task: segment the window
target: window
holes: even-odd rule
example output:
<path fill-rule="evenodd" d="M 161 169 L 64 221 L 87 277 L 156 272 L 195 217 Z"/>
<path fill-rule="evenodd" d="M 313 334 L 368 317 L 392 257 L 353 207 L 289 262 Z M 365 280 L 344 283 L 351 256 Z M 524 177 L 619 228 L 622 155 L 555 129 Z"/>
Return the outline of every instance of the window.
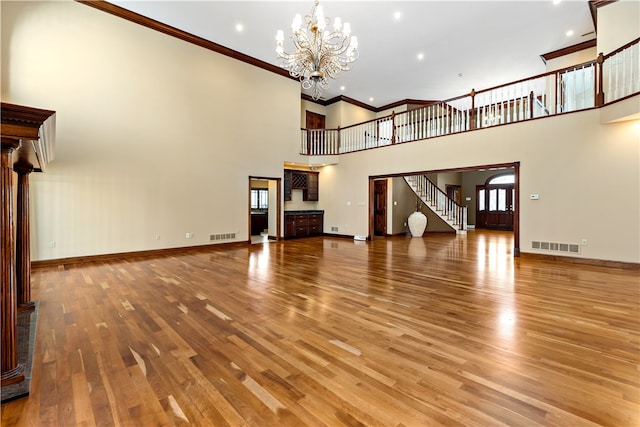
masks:
<path fill-rule="evenodd" d="M 251 209 L 268 209 L 269 204 L 268 189 L 251 189 Z"/>
<path fill-rule="evenodd" d="M 500 175 L 493 178 L 488 182 L 488 185 L 503 184 L 514 184 L 515 182 L 515 175 L 513 174 L 503 174 L 505 175 Z"/>

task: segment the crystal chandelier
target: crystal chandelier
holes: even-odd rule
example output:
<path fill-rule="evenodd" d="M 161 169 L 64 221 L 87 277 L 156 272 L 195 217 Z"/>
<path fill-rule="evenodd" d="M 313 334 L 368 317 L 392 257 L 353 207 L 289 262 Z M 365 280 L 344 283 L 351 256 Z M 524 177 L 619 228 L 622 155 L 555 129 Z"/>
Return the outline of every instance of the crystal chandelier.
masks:
<path fill-rule="evenodd" d="M 306 29 L 302 27 L 303 22 L 300 14 L 296 14 L 291 25 L 292 37 L 296 50 L 295 54 L 284 52 L 284 35 L 282 30 L 277 31 L 276 39 L 277 43 L 276 52 L 283 68 L 287 69 L 291 76 L 300 80 L 304 89 L 312 91 L 313 100 L 319 99 L 323 90 L 328 87 L 328 77 L 336 79 L 340 71 L 347 71 L 351 69 L 351 64 L 359 57 L 357 36 L 351 36 L 351 28 L 348 22 L 342 23 L 340 18 L 336 17 L 333 24 L 333 30 L 328 29 L 329 18 L 326 18 L 318 0 L 315 0 L 311 14 L 305 16 Z"/>

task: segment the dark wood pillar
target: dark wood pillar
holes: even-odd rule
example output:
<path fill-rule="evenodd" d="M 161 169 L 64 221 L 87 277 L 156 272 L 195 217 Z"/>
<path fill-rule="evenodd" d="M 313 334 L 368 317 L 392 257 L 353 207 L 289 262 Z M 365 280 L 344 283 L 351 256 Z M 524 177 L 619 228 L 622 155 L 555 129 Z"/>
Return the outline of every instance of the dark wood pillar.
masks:
<path fill-rule="evenodd" d="M 13 169 L 18 175 L 17 195 L 16 218 L 16 287 L 18 310 L 33 309 L 34 305 L 31 300 L 30 235 L 29 193 L 29 175 L 34 169 L 32 165 L 28 163 L 15 163 Z"/>
<path fill-rule="evenodd" d="M 599 107 L 603 106 L 605 102 L 605 98 L 603 78 L 603 66 L 604 58 L 603 53 L 600 53 L 597 58 L 597 72 L 595 106 Z"/>
<path fill-rule="evenodd" d="M 1 102 L 0 107 L 0 126 L 2 155 L 1 164 L 1 206 L 0 229 L 1 305 L 0 309 L 1 327 L 1 386 L 7 385 L 23 381 L 25 377 L 24 368 L 18 361 L 17 312 L 19 300 L 22 303 L 30 301 L 30 280 L 29 199 L 28 175 L 33 170 L 42 171 L 51 156 L 54 138 L 53 132 L 55 128 L 55 111 L 40 109 Z M 18 205 L 17 218 L 18 234 L 14 234 L 14 183 L 13 179 L 14 169 L 18 174 L 17 189 Z M 18 279 L 20 284 L 20 297 L 18 293 Z"/>
<path fill-rule="evenodd" d="M 514 256 L 519 258 L 520 254 L 520 188 L 520 161 L 513 163 L 514 170 L 515 182 L 515 200 L 513 201 L 515 213 L 513 220 L 514 232 Z"/>
<path fill-rule="evenodd" d="M 2 152 L 1 167 L 1 197 L 2 201 L 0 223 L 0 234 L 2 238 L 1 269 L 1 340 L 1 385 L 3 386 L 24 380 L 24 367 L 18 364 L 17 357 L 17 341 L 16 337 L 17 323 L 17 313 L 16 282 L 14 256 L 13 205 L 13 152 L 19 148 L 20 144 L 19 139 L 7 138 L 3 137 L 1 145 Z"/>
<path fill-rule="evenodd" d="M 476 129 L 476 121 L 475 100 L 475 93 L 476 95 L 475 89 L 472 89 L 472 90 L 469 95 L 471 99 L 471 106 L 469 122 L 469 130 L 473 130 Z"/>

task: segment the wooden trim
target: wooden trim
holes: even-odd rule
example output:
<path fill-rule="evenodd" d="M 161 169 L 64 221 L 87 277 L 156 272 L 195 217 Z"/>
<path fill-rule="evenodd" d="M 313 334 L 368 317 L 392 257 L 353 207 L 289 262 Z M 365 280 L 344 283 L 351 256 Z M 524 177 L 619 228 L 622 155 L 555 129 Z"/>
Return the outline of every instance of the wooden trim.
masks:
<path fill-rule="evenodd" d="M 375 235 L 375 226 L 374 222 L 375 212 L 374 208 L 375 194 L 375 180 L 370 178 L 369 180 L 368 187 L 369 196 L 368 199 L 368 231 L 367 240 L 372 240 Z"/>
<path fill-rule="evenodd" d="M 136 251 L 119 253 L 60 258 L 56 259 L 33 261 L 31 263 L 32 269 L 39 268 L 60 267 L 95 262 L 128 260 L 153 257 L 165 257 L 177 255 L 210 251 L 222 247 L 226 248 L 235 247 L 245 247 L 249 245 L 246 241 L 231 242 L 182 247 L 159 249 Z"/>
<path fill-rule="evenodd" d="M 379 112 L 376 108 L 364 103 L 349 97 L 343 96 L 337 96 L 328 100 L 323 100 L 321 99 L 315 100 L 310 96 L 304 93 L 300 95 L 302 99 L 311 102 L 321 105 L 326 106 L 342 101 L 368 110 L 374 112 Z"/>
<path fill-rule="evenodd" d="M 338 234 L 328 233 L 323 233 L 323 235 L 322 236 L 334 238 L 349 239 L 353 240 L 355 237 L 355 235 Z"/>
<path fill-rule="evenodd" d="M 558 255 L 541 254 L 537 253 L 523 252 L 519 255 L 521 259 L 527 259 L 541 261 L 545 261 L 557 263 L 561 263 L 585 265 L 596 267 L 603 267 L 620 269 L 636 271 L 640 271 L 640 263 L 636 263 L 604 260 L 582 258 Z"/>
<path fill-rule="evenodd" d="M 467 167 L 451 168 L 442 169 L 417 171 L 402 173 L 396 173 L 380 175 L 373 175 L 369 176 L 369 179 L 378 179 L 385 178 L 402 177 L 412 175 L 424 175 L 437 173 L 458 172 L 475 172 L 481 169 L 502 168 L 510 168 L 514 167 L 515 163 L 506 163 L 486 165 L 470 166 Z"/>
<path fill-rule="evenodd" d="M 1 114 L 1 132 L 3 137 L 7 137 L 19 139 L 28 139 L 35 140 L 39 138 L 39 129 L 46 120 L 56 112 L 54 111 L 41 109 L 1 102 L 0 106 Z"/>
<path fill-rule="evenodd" d="M 439 102 L 443 102 L 439 100 L 425 100 L 407 99 L 402 100 L 379 107 L 376 108 L 377 112 L 383 111 L 405 105 L 419 105 L 426 106 L 441 103 Z"/>
<path fill-rule="evenodd" d="M 584 50 L 596 47 L 597 41 L 594 37 L 594 39 L 586 41 L 570 46 L 550 52 L 540 55 L 541 58 L 545 64 L 549 60 L 564 56 Z"/>
<path fill-rule="evenodd" d="M 301 99 L 321 105 L 326 106 L 342 101 L 376 113 L 400 106 L 409 104 L 420 105 L 429 105 L 436 104 L 443 101 L 435 100 L 426 100 L 406 99 L 398 101 L 379 107 L 375 107 L 365 103 L 343 95 L 332 98 L 328 100 L 315 100 L 310 96 L 305 93 L 301 94 Z"/>
<path fill-rule="evenodd" d="M 168 25 L 120 7 L 103 0 L 74 0 L 77 2 L 148 28 L 212 51 L 246 63 L 293 80 L 299 80 L 290 76 L 289 72 L 282 68 L 234 50 Z"/>
<path fill-rule="evenodd" d="M 514 186 L 515 200 L 513 201 L 514 205 L 513 223 L 514 237 L 514 257 L 518 257 L 521 255 L 520 246 L 520 179 L 520 162 L 518 161 L 513 163 L 513 167 L 515 179 Z"/>

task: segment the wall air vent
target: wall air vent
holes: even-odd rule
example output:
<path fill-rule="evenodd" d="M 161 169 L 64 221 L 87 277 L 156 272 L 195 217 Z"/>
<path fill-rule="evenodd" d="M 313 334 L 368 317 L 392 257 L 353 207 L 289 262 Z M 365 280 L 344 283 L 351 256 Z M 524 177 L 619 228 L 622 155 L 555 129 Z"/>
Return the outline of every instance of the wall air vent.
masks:
<path fill-rule="evenodd" d="M 224 240 L 235 239 L 236 237 L 236 233 L 221 233 L 219 234 L 211 234 L 210 237 L 210 241 L 215 241 Z"/>
<path fill-rule="evenodd" d="M 580 245 L 576 244 L 572 244 L 549 242 L 531 241 L 531 249 L 538 249 L 547 251 L 562 252 L 566 252 L 580 254 Z"/>

